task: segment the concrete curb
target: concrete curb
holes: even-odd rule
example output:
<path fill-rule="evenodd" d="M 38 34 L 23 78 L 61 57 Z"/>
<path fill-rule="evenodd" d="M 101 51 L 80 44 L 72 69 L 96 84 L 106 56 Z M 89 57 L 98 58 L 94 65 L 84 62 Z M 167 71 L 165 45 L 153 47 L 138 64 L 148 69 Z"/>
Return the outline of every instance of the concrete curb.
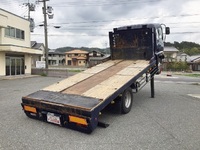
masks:
<path fill-rule="evenodd" d="M 1 75 L 0 80 L 10 80 L 19 79 L 28 78 L 37 77 L 41 75 L 17 75 L 15 76 L 2 76 Z"/>

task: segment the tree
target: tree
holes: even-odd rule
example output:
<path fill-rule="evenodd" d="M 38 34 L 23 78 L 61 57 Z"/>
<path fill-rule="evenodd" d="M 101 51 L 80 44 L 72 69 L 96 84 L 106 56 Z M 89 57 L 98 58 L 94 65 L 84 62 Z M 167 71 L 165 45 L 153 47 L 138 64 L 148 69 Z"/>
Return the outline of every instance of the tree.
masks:
<path fill-rule="evenodd" d="M 171 43 L 169 42 L 165 43 L 165 46 L 173 46 L 179 50 L 181 52 L 183 52 L 191 56 L 191 55 L 195 55 L 200 54 L 200 45 L 196 43 L 192 42 L 183 41 L 180 43 L 176 41 L 173 42 L 175 43 Z"/>

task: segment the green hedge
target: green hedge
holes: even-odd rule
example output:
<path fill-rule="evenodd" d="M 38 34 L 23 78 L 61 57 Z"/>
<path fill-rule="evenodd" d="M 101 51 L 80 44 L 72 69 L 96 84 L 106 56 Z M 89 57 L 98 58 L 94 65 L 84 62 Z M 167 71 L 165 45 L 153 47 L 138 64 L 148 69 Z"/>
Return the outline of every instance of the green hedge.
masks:
<path fill-rule="evenodd" d="M 188 71 L 189 69 L 189 65 L 185 62 L 171 62 L 167 64 L 167 69 L 166 67 L 167 70 L 176 71 Z"/>

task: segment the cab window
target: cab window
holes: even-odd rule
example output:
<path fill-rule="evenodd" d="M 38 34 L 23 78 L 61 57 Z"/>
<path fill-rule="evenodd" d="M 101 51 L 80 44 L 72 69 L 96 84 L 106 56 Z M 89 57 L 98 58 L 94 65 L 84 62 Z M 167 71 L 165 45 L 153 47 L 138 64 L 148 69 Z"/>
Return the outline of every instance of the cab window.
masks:
<path fill-rule="evenodd" d="M 163 39 L 162 28 L 158 28 L 157 31 L 156 36 L 157 34 L 157 39 Z"/>

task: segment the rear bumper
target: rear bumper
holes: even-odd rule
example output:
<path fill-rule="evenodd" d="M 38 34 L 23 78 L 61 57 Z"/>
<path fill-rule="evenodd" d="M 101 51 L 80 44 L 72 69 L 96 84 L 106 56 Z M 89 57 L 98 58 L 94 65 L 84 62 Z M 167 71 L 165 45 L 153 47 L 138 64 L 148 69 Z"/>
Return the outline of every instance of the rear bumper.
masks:
<path fill-rule="evenodd" d="M 57 110 L 49 109 L 42 108 L 36 107 L 33 105 L 28 104 L 24 103 L 21 103 L 23 109 L 25 114 L 30 118 L 40 120 L 45 122 L 54 124 L 60 126 L 83 132 L 86 133 L 91 133 L 96 127 L 98 123 L 98 116 L 94 117 L 93 115 L 89 117 L 87 116 L 80 115 L 75 113 L 67 113 L 63 111 L 59 111 L 60 109 Z M 48 114 L 52 114 L 60 121 L 52 123 L 48 120 Z"/>

